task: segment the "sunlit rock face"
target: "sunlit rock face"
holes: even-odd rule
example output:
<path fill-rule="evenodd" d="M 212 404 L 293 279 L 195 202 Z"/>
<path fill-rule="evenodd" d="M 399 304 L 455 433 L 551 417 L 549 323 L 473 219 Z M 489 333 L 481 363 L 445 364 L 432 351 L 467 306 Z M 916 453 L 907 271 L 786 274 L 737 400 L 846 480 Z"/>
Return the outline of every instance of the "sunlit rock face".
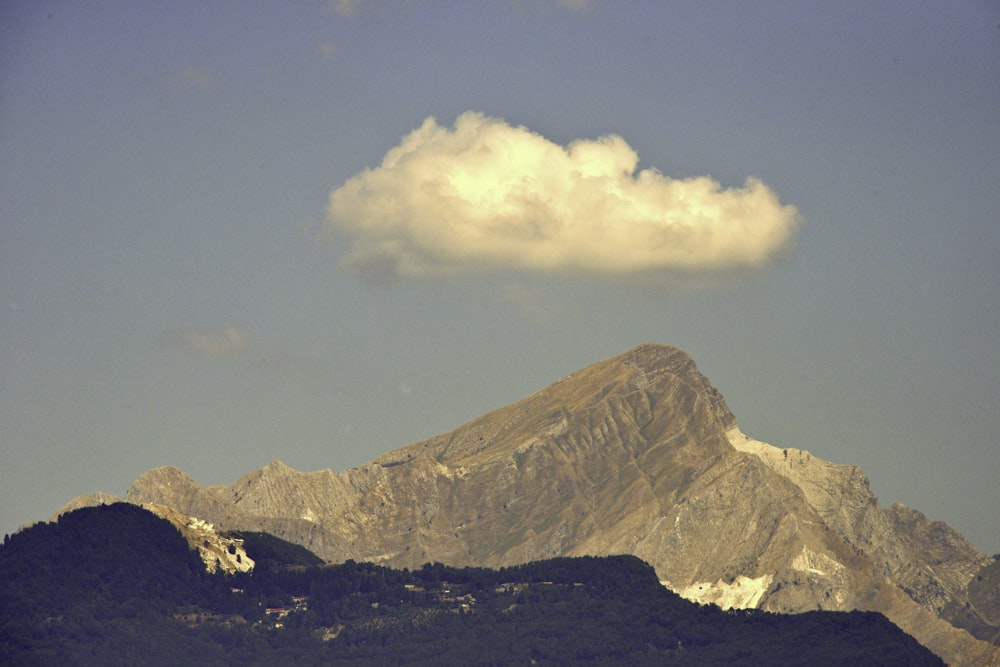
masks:
<path fill-rule="evenodd" d="M 211 573 L 222 572 L 229 574 L 251 571 L 256 563 L 248 555 L 243 546 L 243 540 L 220 534 L 211 523 L 199 518 L 188 516 L 168 506 L 160 504 L 143 504 L 144 508 L 172 523 L 186 539 L 191 549 L 196 550 L 204 563 L 207 571 Z"/>
<path fill-rule="evenodd" d="M 1000 649 L 955 627 L 948 620 L 974 628 L 980 637 L 996 633 L 996 619 L 976 607 L 992 608 L 980 586 L 970 601 L 969 585 L 992 562 L 951 529 L 901 505 L 881 509 L 857 466 L 831 464 L 799 449 L 773 447 L 743 435 L 724 400 L 684 352 L 668 346 L 642 345 L 624 354 L 587 367 L 518 402 L 471 421 L 453 431 L 385 454 L 364 466 L 341 472 L 297 472 L 277 460 L 227 486 L 203 487 L 176 468 L 153 469 L 134 482 L 125 499 L 133 503 L 161 503 L 225 529 L 262 530 L 303 545 L 329 561 L 368 560 L 411 569 L 429 561 L 495 567 L 555 556 L 633 554 L 653 565 L 664 584 L 696 601 L 787 612 L 859 609 L 880 611 L 951 664 L 999 664 Z"/>

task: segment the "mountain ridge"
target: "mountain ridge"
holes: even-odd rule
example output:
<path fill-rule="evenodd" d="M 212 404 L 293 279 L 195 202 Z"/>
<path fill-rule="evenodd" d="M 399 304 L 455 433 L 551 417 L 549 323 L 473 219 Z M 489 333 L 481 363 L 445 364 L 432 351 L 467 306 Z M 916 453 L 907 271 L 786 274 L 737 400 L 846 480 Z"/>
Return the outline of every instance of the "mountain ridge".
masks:
<path fill-rule="evenodd" d="M 63 515 L 57 523 L 36 524 L 0 547 L 0 664 L 170 665 L 183 664 L 240 665 L 509 665 L 538 664 L 719 665 L 858 664 L 942 666 L 944 661 L 876 612 L 812 612 L 796 615 L 723 611 L 685 601 L 660 585 L 652 567 L 633 556 L 559 558 L 500 569 L 447 567 L 438 563 L 407 571 L 352 561 L 328 566 L 307 551 L 264 533 L 239 533 L 257 566 L 250 572 L 206 574 L 184 529 L 191 522 L 183 516 L 167 519 L 132 504 L 120 503 L 79 509 Z"/>
<path fill-rule="evenodd" d="M 899 505 L 881 509 L 860 468 L 829 463 L 799 449 L 780 449 L 744 436 L 720 392 L 698 371 L 692 357 L 674 347 L 645 344 L 575 372 L 517 402 L 485 414 L 449 432 L 391 451 L 351 470 L 299 473 L 277 460 L 229 485 L 204 487 L 178 469 L 167 467 L 148 470 L 128 488 L 128 503 L 161 503 L 228 529 L 264 531 L 303 545 L 329 561 L 366 560 L 396 567 L 416 567 L 427 561 L 496 567 L 560 556 L 632 554 L 651 564 L 666 585 L 695 599 L 795 613 L 815 608 L 878 610 L 952 664 L 998 664 L 1000 650 L 951 624 L 961 623 L 988 637 L 996 625 L 969 600 L 968 585 L 991 561 L 949 527 Z"/>

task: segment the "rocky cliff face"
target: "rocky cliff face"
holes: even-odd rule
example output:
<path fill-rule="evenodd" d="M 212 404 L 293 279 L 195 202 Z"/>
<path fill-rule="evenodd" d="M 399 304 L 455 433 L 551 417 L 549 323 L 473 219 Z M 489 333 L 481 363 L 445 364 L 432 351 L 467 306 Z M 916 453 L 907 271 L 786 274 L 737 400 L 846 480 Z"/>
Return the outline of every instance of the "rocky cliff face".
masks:
<path fill-rule="evenodd" d="M 208 572 L 213 573 L 220 570 L 229 574 L 251 571 L 256 563 L 248 555 L 243 546 L 243 540 L 220 534 L 213 525 L 199 518 L 188 516 L 171 507 L 158 504 L 146 504 L 142 506 L 149 511 L 171 522 L 186 539 L 190 548 L 198 552 Z"/>
<path fill-rule="evenodd" d="M 633 554 L 652 564 L 665 584 L 692 599 L 785 612 L 816 609 L 880 611 L 953 665 L 1000 664 L 1000 649 L 954 626 L 955 622 L 987 639 L 996 637 L 996 600 L 979 576 L 992 561 L 946 526 L 898 504 L 882 510 L 858 467 L 834 465 L 801 450 L 776 448 L 743 435 L 725 402 L 684 352 L 667 346 L 644 345 L 569 376 L 523 400 L 479 418 L 451 432 L 391 452 L 362 467 L 341 472 L 298 472 L 276 461 L 228 486 L 203 487 L 176 468 L 154 468 L 135 481 L 125 498 L 132 503 L 160 503 L 228 529 L 262 530 L 301 544 L 332 562 L 352 558 L 414 568 L 430 560 L 456 565 L 503 566 L 552 556 Z"/>

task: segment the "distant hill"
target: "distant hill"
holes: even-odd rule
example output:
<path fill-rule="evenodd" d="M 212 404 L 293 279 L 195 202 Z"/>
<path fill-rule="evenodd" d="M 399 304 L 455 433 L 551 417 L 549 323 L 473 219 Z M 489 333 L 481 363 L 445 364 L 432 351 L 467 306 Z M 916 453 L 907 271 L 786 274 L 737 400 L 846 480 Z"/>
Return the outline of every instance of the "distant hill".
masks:
<path fill-rule="evenodd" d="M 560 558 L 495 570 L 427 564 L 410 571 L 351 561 L 331 567 L 298 564 L 306 555 L 270 536 L 245 537 L 247 554 L 266 567 L 247 572 L 211 573 L 174 524 L 134 505 L 118 504 L 75 510 L 54 523 L 35 525 L 10 538 L 0 549 L 0 664 L 9 665 L 443 665 L 560 665 L 576 663 L 635 665 L 942 665 L 942 661 L 879 614 L 862 612 L 813 612 L 789 616 L 757 611 L 728 611 L 688 602 L 661 586 L 653 569 L 633 556 Z"/>
<path fill-rule="evenodd" d="M 501 567 L 562 556 L 632 554 L 652 565 L 662 583 L 688 599 L 730 607 L 785 612 L 868 610 L 880 612 L 953 665 L 1000 665 L 1000 599 L 989 567 L 993 562 L 952 529 L 900 504 L 882 508 L 859 467 L 829 463 L 802 449 L 775 447 L 744 435 L 722 396 L 683 351 L 664 345 L 644 345 L 576 372 L 522 400 L 479 417 L 450 432 L 392 451 L 359 468 L 343 471 L 298 472 L 277 460 L 229 485 L 203 486 L 175 467 L 149 469 L 128 488 L 127 502 L 163 505 L 212 523 L 218 530 L 263 531 L 304 546 L 328 562 L 369 561 L 403 569 L 434 560 L 453 566 Z"/>

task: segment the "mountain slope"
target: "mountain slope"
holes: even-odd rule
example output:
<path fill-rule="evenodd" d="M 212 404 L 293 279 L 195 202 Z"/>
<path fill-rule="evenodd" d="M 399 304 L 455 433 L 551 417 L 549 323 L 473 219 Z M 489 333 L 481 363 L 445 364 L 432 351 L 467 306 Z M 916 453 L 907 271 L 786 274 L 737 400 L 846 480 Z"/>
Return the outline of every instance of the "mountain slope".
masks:
<path fill-rule="evenodd" d="M 38 524 L 14 536 L 0 550 L 0 664 L 9 665 L 341 665 L 563 665 L 576 663 L 646 665 L 825 665 L 866 664 L 937 667 L 942 661 L 878 613 L 811 612 L 806 614 L 728 613 L 687 602 L 662 587 L 651 567 L 632 556 L 561 558 L 497 570 L 430 565 L 410 571 L 350 561 L 337 566 L 316 566 L 314 556 L 264 533 L 247 534 L 247 550 L 262 567 L 250 572 L 207 574 L 182 530 L 136 506 L 122 503 L 71 511 L 54 524 Z"/>
<path fill-rule="evenodd" d="M 633 554 L 653 565 L 663 583 L 692 599 L 779 611 L 864 609 L 880 611 L 952 664 L 998 664 L 1000 650 L 943 620 L 952 619 L 987 637 L 997 628 L 975 605 L 990 606 L 968 592 L 970 583 L 992 561 L 947 527 L 899 505 L 882 510 L 858 467 L 833 465 L 799 450 L 782 450 L 744 437 L 723 398 L 682 351 L 666 346 L 644 345 L 566 377 L 523 400 L 480 417 L 451 432 L 393 451 L 362 467 L 340 472 L 300 473 L 276 461 L 228 486 L 203 487 L 176 468 L 156 468 L 139 477 L 126 494 L 130 503 L 163 503 L 227 529 L 263 530 L 303 545 L 329 561 L 364 560 L 414 568 L 427 561 L 497 567 L 557 556 Z"/>

